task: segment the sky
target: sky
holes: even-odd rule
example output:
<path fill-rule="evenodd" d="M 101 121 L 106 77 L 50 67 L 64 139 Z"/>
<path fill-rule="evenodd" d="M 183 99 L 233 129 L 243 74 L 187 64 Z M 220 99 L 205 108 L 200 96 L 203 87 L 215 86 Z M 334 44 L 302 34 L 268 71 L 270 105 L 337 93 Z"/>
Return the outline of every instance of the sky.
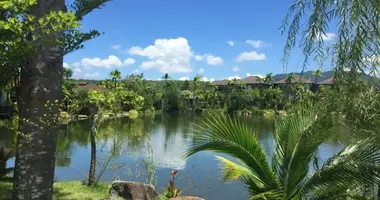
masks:
<path fill-rule="evenodd" d="M 198 74 L 203 76 L 205 80 L 217 80 L 234 77 L 243 78 L 250 75 L 264 75 L 268 73 L 278 74 L 285 71 L 281 60 L 286 39 L 286 35 L 281 35 L 279 28 L 293 0 L 168 0 L 115 0 L 106 4 L 106 6 L 87 15 L 82 22 L 84 31 L 95 29 L 103 33 L 100 37 L 84 43 L 84 49 L 73 52 L 64 57 L 64 67 L 74 69 L 74 78 L 93 79 L 104 79 L 109 77 L 109 72 L 118 68 L 124 76 L 134 73 L 144 73 L 145 78 L 155 80 L 160 79 L 166 73 L 174 79 L 191 79 Z M 294 49 L 285 72 L 297 72 L 301 71 L 304 57 L 300 49 Z M 333 41 L 336 36 L 333 32 L 328 32 L 324 37 L 326 42 Z M 316 64 L 311 63 L 307 70 L 312 70 L 316 68 Z M 331 69 L 327 65 L 324 70 Z"/>

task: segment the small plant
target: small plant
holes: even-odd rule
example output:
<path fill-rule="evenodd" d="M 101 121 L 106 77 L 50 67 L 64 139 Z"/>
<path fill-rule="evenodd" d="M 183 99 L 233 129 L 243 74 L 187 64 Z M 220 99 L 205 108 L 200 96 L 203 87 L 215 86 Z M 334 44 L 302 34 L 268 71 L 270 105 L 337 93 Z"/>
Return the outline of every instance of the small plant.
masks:
<path fill-rule="evenodd" d="M 180 196 L 180 195 L 182 191 L 181 189 L 175 187 L 175 177 L 178 171 L 176 170 L 172 170 L 174 171 L 171 171 L 172 180 L 169 181 L 168 187 L 166 190 L 164 187 L 163 191 L 163 195 L 167 198 L 172 198 Z"/>

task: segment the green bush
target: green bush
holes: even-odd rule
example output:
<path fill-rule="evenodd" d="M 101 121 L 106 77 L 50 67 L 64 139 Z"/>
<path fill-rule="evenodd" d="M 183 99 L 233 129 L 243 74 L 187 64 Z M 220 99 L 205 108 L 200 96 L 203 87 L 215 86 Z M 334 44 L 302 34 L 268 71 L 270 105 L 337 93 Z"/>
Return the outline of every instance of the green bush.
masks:
<path fill-rule="evenodd" d="M 134 110 L 130 110 L 128 113 L 128 117 L 131 119 L 136 119 L 137 118 L 139 114 L 138 115 L 138 111 Z"/>

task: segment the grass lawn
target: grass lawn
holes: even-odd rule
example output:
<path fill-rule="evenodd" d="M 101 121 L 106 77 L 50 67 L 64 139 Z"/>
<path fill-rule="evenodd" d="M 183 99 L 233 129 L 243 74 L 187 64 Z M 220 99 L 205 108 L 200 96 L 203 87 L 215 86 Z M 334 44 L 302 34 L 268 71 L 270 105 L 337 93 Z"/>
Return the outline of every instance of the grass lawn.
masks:
<path fill-rule="evenodd" d="M 106 198 L 108 195 L 110 184 L 108 183 L 99 183 L 98 185 L 91 187 L 87 187 L 89 186 L 83 184 L 79 181 L 74 181 L 70 182 L 58 182 L 54 184 L 54 195 L 53 199 L 58 200 L 97 200 Z M 11 198 L 12 187 L 12 183 L 10 181 L 0 182 L 0 200 L 7 200 Z"/>

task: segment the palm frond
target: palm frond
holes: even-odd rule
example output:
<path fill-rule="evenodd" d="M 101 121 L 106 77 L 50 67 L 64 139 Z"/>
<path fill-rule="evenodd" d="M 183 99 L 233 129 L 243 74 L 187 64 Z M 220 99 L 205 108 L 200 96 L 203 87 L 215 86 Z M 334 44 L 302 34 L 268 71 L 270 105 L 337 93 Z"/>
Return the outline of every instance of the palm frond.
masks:
<path fill-rule="evenodd" d="M 222 169 L 223 177 L 224 181 L 231 181 L 236 180 L 240 178 L 248 185 L 251 185 L 251 183 L 254 183 L 254 186 L 258 186 L 253 190 L 259 190 L 260 188 L 264 188 L 265 183 L 261 182 L 262 180 L 252 171 L 246 166 L 240 165 L 234 162 L 222 157 L 218 156 L 215 157 L 222 163 Z"/>
<path fill-rule="evenodd" d="M 278 200 L 283 199 L 284 196 L 281 190 L 270 190 L 272 191 L 268 191 L 257 195 L 252 196 L 250 199 L 251 200 Z"/>
<path fill-rule="evenodd" d="M 299 194 L 299 191 L 305 183 L 307 179 L 307 175 L 309 171 L 309 167 L 319 146 L 330 136 L 331 132 L 323 129 L 315 131 L 318 117 L 313 110 L 307 109 L 309 112 L 302 111 L 283 118 L 277 121 L 275 135 L 276 148 L 272 162 L 273 168 L 277 173 L 280 182 L 287 197 L 294 198 Z"/>
<path fill-rule="evenodd" d="M 336 187 L 347 188 L 353 185 L 357 187 L 365 185 L 372 185 L 375 183 L 379 183 L 380 179 L 380 145 L 376 144 L 373 139 L 368 139 L 359 141 L 348 146 L 327 161 L 325 163 L 320 170 L 317 171 L 308 181 L 305 185 L 304 190 L 305 193 L 311 193 L 320 189 L 326 188 L 332 185 Z"/>
<path fill-rule="evenodd" d="M 259 179 L 260 184 L 253 187 L 261 187 L 262 183 L 266 189 L 262 188 L 260 191 L 269 189 L 277 186 L 274 174 L 270 168 L 265 153 L 261 147 L 254 132 L 251 130 L 244 124 L 237 120 L 230 117 L 222 116 L 216 115 L 218 116 L 209 116 L 203 121 L 202 125 L 198 127 L 199 134 L 195 139 L 193 144 L 187 152 L 186 156 L 190 156 L 201 151 L 213 151 L 229 155 L 237 159 L 245 166 Z M 233 165 L 229 165 L 230 168 Z"/>

